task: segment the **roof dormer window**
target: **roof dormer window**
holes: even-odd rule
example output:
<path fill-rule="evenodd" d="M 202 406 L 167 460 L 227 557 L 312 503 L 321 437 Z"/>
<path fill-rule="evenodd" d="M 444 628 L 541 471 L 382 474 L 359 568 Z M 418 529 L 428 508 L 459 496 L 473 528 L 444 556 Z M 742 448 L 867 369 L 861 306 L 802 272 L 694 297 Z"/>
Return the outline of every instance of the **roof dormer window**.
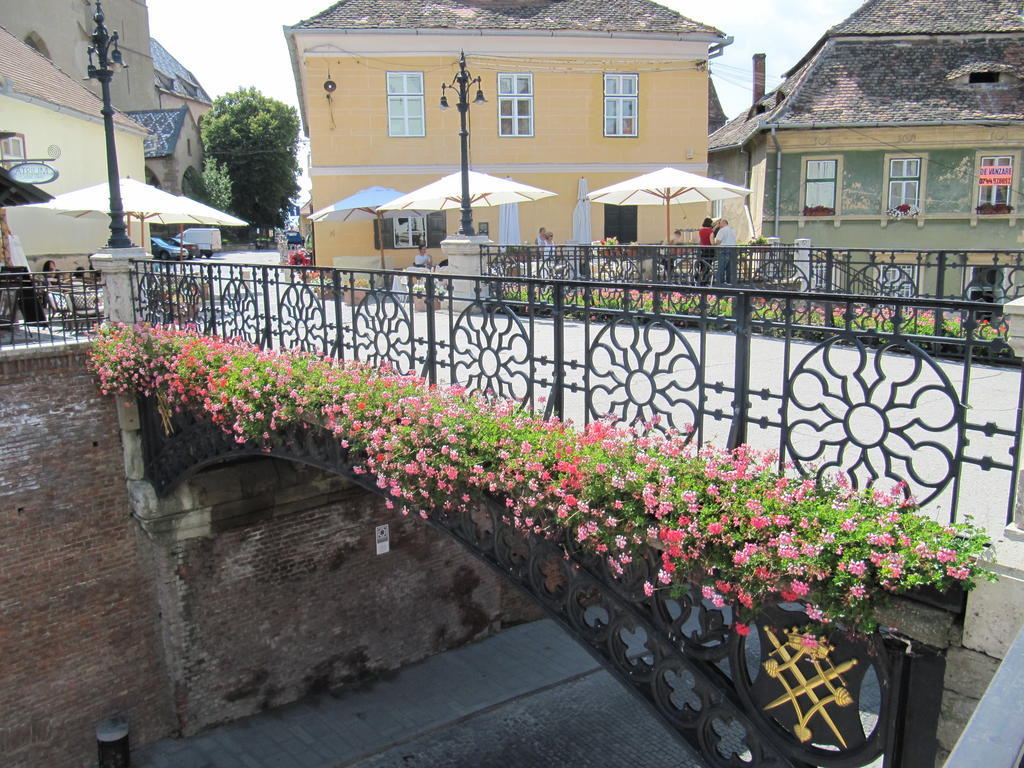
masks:
<path fill-rule="evenodd" d="M 969 84 L 988 83 L 998 83 L 1000 80 L 1000 73 L 996 71 L 978 71 L 969 73 L 968 78 Z"/>

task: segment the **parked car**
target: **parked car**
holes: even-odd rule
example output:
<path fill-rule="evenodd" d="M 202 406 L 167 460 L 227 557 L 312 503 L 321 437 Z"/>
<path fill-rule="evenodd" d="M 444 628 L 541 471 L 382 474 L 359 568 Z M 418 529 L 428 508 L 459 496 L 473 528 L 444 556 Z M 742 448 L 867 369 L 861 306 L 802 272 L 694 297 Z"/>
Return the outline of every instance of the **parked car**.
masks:
<path fill-rule="evenodd" d="M 183 231 L 182 236 L 183 240 L 187 243 L 196 245 L 198 249 L 198 255 L 203 257 L 210 258 L 214 253 L 222 250 L 222 242 L 221 233 L 218 228 L 188 228 Z"/>
<path fill-rule="evenodd" d="M 194 243 L 189 242 L 181 237 L 169 237 L 167 241 L 182 250 L 182 258 L 189 259 L 195 259 L 199 258 L 201 254 L 199 245 Z"/>
<path fill-rule="evenodd" d="M 151 235 L 151 252 L 155 258 L 167 260 L 176 260 L 196 258 L 198 253 L 198 246 L 188 243 L 181 243 L 178 238 L 162 238 Z"/>
<path fill-rule="evenodd" d="M 288 230 L 284 232 L 286 238 L 286 242 L 289 247 L 296 246 L 303 246 L 305 243 L 305 239 L 301 234 L 301 233 L 295 230 Z"/>

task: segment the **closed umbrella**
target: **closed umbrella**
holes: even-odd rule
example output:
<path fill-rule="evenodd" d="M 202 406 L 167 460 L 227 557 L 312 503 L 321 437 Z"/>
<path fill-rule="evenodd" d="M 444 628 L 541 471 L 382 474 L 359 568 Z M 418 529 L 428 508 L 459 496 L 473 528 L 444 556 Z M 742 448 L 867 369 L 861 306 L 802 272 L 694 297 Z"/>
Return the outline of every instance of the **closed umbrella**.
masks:
<path fill-rule="evenodd" d="M 588 184 L 586 177 L 580 177 L 578 184 L 578 195 L 577 202 L 573 212 L 573 242 L 579 244 L 587 244 L 591 242 L 591 218 L 590 203 L 587 198 Z"/>
<path fill-rule="evenodd" d="M 666 241 L 670 239 L 670 205 L 723 200 L 744 196 L 750 193 L 748 189 L 670 167 L 666 167 L 589 193 L 587 197 L 591 201 L 617 205 L 663 205 L 665 209 Z"/>
<path fill-rule="evenodd" d="M 504 203 L 499 208 L 499 243 L 507 245 L 518 245 L 521 241 L 518 203 Z"/>

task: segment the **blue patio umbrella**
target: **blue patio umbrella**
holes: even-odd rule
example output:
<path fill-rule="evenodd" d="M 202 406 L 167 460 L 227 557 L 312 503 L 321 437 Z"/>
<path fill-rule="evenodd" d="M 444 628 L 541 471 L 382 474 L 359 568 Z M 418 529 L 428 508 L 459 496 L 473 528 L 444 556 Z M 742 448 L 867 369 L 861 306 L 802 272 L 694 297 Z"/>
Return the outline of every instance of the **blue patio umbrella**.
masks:
<path fill-rule="evenodd" d="M 309 217 L 311 222 L 328 221 L 354 221 L 373 218 L 376 222 L 378 240 L 380 244 L 381 267 L 384 268 L 384 250 L 382 220 L 384 215 L 398 215 L 407 216 L 411 215 L 409 211 L 378 211 L 380 206 L 402 196 L 402 192 L 389 188 L 374 186 L 359 191 L 314 213 Z"/>

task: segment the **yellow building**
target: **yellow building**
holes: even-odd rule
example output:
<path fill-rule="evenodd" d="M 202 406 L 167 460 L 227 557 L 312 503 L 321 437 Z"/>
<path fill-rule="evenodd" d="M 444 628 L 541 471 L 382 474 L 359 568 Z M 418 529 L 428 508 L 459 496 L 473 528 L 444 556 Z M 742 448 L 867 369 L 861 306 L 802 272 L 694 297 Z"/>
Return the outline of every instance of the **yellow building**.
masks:
<path fill-rule="evenodd" d="M 722 33 L 648 0 L 518 0 L 343 0 L 315 17 L 285 29 L 299 93 L 304 128 L 311 141 L 312 199 L 314 211 L 375 184 L 406 193 L 459 169 L 459 112 L 439 109 L 442 83 L 452 83 L 461 50 L 487 101 L 471 107 L 470 168 L 554 191 L 559 196 L 519 206 L 521 240 L 532 242 L 541 225 L 554 232 L 557 244 L 570 241 L 579 179 L 583 176 L 591 190 L 669 165 L 703 174 L 707 170 L 708 58 L 729 42 Z M 317 263 L 371 266 L 375 262 L 374 225 L 365 222 L 316 224 Z M 390 220 L 384 234 L 387 264 L 398 268 L 411 263 L 416 240 L 424 236 L 432 248 L 458 228 L 458 211 Z M 664 238 L 664 213 L 657 209 L 594 205 L 590 240 L 613 234 L 626 241 L 657 242 Z M 706 206 L 672 206 L 673 227 L 696 228 Z M 473 209 L 475 224 L 497 241 L 498 208 Z"/>
<path fill-rule="evenodd" d="M 22 160 L 60 156 L 49 163 L 59 174 L 57 179 L 41 187 L 52 196 L 103 182 L 107 179 L 104 129 L 101 114 L 102 102 L 81 84 L 68 76 L 42 55 L 0 27 L 0 132 L 4 137 L 0 143 L 0 162 L 8 168 Z M 12 232 L 18 236 L 35 269 L 46 259 L 55 258 L 62 269 L 88 264 L 87 256 L 105 245 L 109 236 L 108 219 L 101 216 L 77 218 L 21 206 L 9 209 L 7 215 Z M 120 175 L 142 181 L 145 177 L 143 142 L 147 135 L 145 129 L 120 113 L 115 113 L 114 123 Z M 140 243 L 138 224 L 132 234 L 134 242 Z"/>

